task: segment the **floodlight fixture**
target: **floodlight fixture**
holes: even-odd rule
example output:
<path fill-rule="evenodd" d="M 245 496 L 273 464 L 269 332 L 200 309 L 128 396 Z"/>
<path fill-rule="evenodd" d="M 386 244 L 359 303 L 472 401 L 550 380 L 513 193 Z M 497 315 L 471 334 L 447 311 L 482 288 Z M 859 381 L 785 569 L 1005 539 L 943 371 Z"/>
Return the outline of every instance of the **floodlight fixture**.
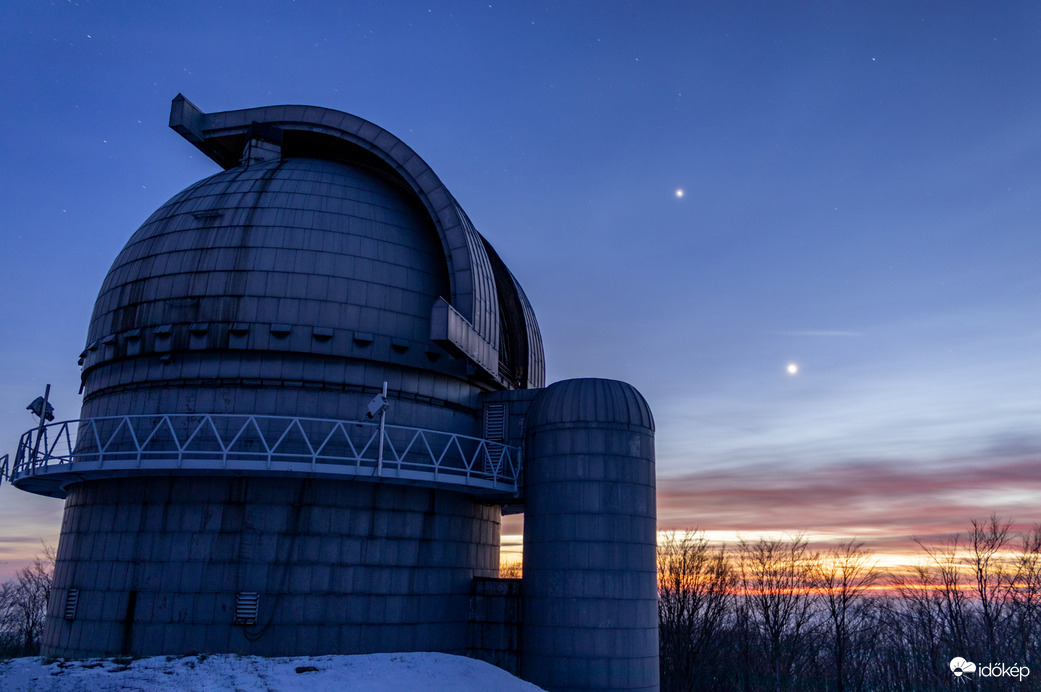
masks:
<path fill-rule="evenodd" d="M 44 397 L 40 396 L 33 400 L 26 408 L 39 418 L 44 418 L 48 421 L 54 421 L 54 409 L 52 405 L 48 403 Z"/>
<path fill-rule="evenodd" d="M 369 418 L 375 418 L 383 413 L 389 407 L 389 403 L 384 394 L 377 394 L 368 405 L 366 416 Z"/>

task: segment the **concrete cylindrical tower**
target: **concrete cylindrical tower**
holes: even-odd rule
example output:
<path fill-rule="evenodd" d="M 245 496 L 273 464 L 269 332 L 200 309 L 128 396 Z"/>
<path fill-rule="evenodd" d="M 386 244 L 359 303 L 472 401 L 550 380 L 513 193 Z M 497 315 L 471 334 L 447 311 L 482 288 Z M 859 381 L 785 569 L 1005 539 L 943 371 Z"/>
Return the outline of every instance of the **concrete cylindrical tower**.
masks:
<path fill-rule="evenodd" d="M 655 557 L 656 531 L 653 419 L 648 405 L 636 389 L 623 382 L 598 379 L 580 379 L 554 383 L 535 399 L 527 416 L 525 484 L 524 591 L 524 626 L 522 640 L 522 677 L 551 690 L 658 690 L 658 643 L 656 563 Z"/>

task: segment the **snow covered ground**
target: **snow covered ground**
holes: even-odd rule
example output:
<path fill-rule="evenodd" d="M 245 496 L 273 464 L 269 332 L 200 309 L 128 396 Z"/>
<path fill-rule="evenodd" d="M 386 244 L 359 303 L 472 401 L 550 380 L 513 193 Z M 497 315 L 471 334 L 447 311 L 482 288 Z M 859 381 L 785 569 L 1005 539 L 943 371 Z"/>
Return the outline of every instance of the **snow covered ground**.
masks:
<path fill-rule="evenodd" d="M 0 662 L 0 688 L 6 692 L 86 692 L 120 690 L 168 690 L 210 692 L 233 690 L 237 692 L 279 692 L 293 690 L 313 692 L 360 690 L 375 692 L 431 692 L 467 690 L 485 690 L 489 692 L 536 692 L 541 689 L 487 663 L 463 657 L 437 653 L 402 653 L 398 654 L 272 658 L 230 655 L 204 655 L 181 657 L 157 657 L 137 659 L 107 659 L 49 662 L 38 657 L 13 659 Z"/>

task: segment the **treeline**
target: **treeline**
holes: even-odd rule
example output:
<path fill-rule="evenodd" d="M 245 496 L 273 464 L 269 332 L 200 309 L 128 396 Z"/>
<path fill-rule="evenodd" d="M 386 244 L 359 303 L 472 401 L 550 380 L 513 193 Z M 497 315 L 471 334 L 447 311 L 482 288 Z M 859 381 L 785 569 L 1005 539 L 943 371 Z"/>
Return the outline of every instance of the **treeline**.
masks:
<path fill-rule="evenodd" d="M 45 546 L 42 552 L 26 567 L 20 570 L 15 578 L 0 584 L 0 658 L 34 655 L 38 654 L 52 581 L 54 562 L 54 550 Z"/>
<path fill-rule="evenodd" d="M 936 546 L 920 543 L 919 563 L 895 574 L 883 571 L 862 543 L 851 542 L 814 552 L 804 537 L 746 540 L 729 547 L 713 545 L 698 531 L 666 535 L 658 547 L 661 684 L 662 692 L 695 691 L 794 692 L 917 692 L 1000 689 L 1041 690 L 1041 524 L 1023 535 L 1013 531 L 1011 522 L 993 516 L 985 521 L 972 521 L 968 531 Z M 13 579 L 0 584 L 0 658 L 37 654 L 54 570 L 53 551 L 47 549 Z M 974 663 L 975 672 L 964 666 L 960 677 L 950 667 L 955 657 Z"/>
<path fill-rule="evenodd" d="M 697 531 L 668 535 L 658 548 L 661 682 L 662 691 L 930 692 L 934 690 L 1041 689 L 1041 524 L 1026 534 L 1014 533 L 1011 523 L 993 516 L 988 521 L 972 521 L 968 531 L 939 546 L 920 543 L 921 557 L 917 565 L 897 574 L 884 572 L 861 542 L 851 542 L 814 553 L 805 538 L 744 540 L 732 547 L 715 546 Z M 950 666 L 955 657 L 977 665 L 961 665 L 957 676 Z"/>

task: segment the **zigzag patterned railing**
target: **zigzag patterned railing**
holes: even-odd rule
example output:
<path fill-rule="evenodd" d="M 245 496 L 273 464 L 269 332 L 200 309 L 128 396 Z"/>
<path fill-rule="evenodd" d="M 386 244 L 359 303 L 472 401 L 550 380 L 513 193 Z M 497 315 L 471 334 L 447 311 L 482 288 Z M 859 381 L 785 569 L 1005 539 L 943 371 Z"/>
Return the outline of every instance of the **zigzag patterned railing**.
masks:
<path fill-rule="evenodd" d="M 516 493 L 520 475 L 520 449 L 503 444 L 452 433 L 386 424 L 381 440 L 377 423 L 306 418 L 225 414 L 192 415 L 170 414 L 105 417 L 57 422 L 23 433 L 10 474 L 11 482 L 61 473 L 124 472 L 183 469 L 216 472 L 308 472 L 322 475 L 368 477 L 467 486 L 481 490 Z"/>

